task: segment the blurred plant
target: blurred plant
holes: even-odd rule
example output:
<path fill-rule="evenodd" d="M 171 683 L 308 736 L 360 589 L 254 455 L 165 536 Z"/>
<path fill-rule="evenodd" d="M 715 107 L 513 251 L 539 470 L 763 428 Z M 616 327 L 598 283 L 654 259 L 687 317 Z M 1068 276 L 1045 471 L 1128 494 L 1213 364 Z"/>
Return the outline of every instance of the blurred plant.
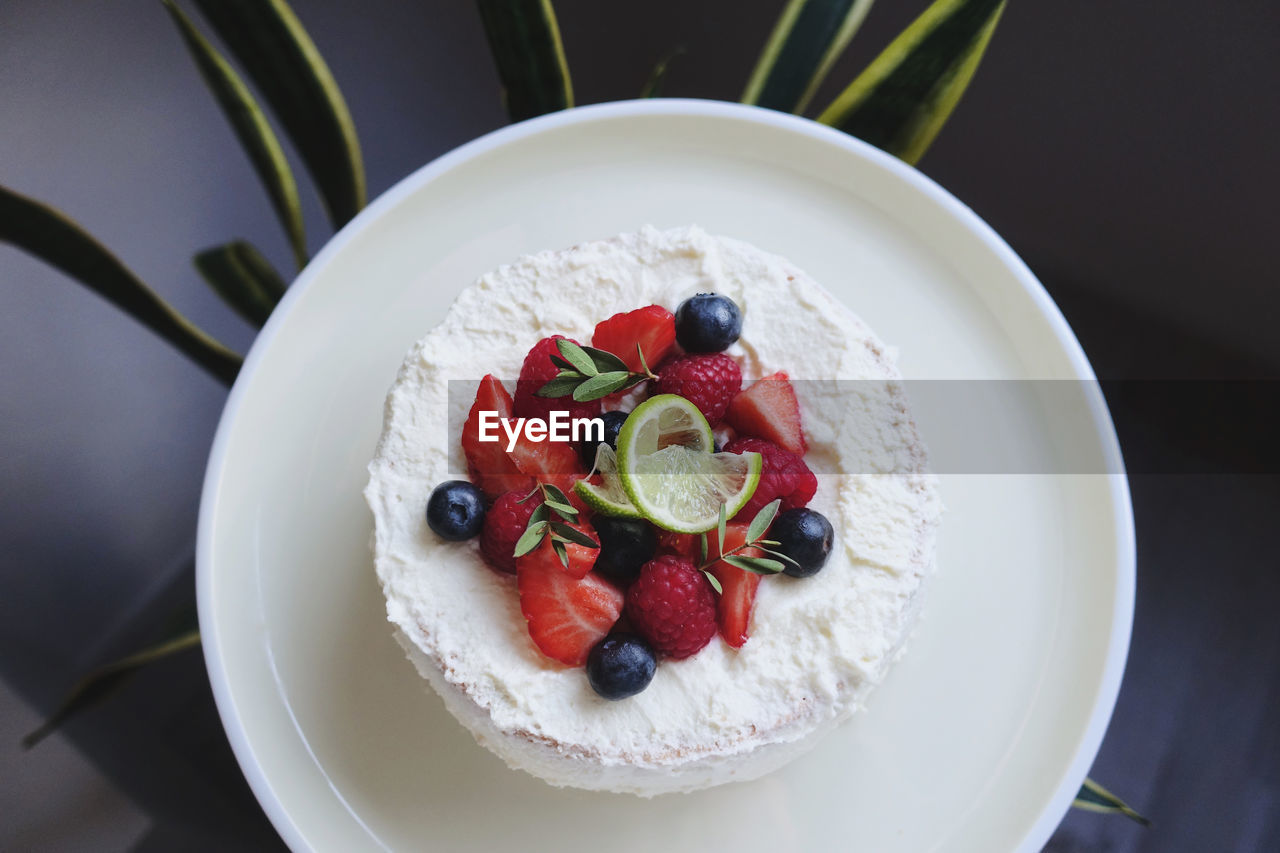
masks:
<path fill-rule="evenodd" d="M 365 178 L 356 131 L 339 87 L 309 36 L 284 0 L 192 0 L 267 104 L 306 167 L 334 229 L 342 228 L 365 204 Z M 1007 0 L 935 0 L 815 118 L 915 165 L 923 156 L 971 82 Z M 226 384 L 234 382 L 242 359 L 178 313 L 81 227 L 52 208 L 0 186 L 0 239 L 45 261 L 118 306 Z M 741 102 L 802 115 L 869 11 L 873 0 L 787 0 L 742 93 Z M 477 0 L 480 17 L 495 61 L 506 111 L 514 122 L 574 106 L 573 88 L 558 25 L 550 0 Z M 306 266 L 308 255 L 297 184 L 281 143 L 247 82 L 173 0 L 161 0 L 249 159 L 282 226 L 297 270 Z M 248 322 L 261 328 L 286 290 L 285 279 L 252 244 L 239 239 L 198 252 L 192 262 L 209 286 Z M 95 670 L 81 680 L 47 722 L 23 740 L 30 748 L 67 719 L 105 697 L 138 667 L 199 644 L 198 629 L 183 617 L 162 641 Z M 1083 809 L 1123 814 L 1146 825 L 1146 819 L 1096 783 L 1087 779 L 1074 804 Z M 640 97 L 657 97 L 679 47 L 657 62 Z"/>

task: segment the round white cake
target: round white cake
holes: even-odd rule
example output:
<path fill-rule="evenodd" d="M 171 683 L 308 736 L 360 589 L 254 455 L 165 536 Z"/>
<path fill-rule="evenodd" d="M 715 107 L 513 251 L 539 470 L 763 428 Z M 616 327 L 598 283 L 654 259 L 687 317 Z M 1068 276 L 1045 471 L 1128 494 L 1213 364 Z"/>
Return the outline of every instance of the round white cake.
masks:
<path fill-rule="evenodd" d="M 923 586 L 933 567 L 935 536 L 941 509 L 927 457 L 898 385 L 894 355 L 856 315 L 790 262 L 744 243 L 688 228 L 639 232 L 526 257 L 489 273 L 462 291 L 442 321 L 408 352 L 386 401 L 385 422 L 365 494 L 375 520 L 374 558 L 396 636 L 417 668 L 475 739 L 510 764 L 556 785 L 650 795 L 694 789 L 761 776 L 795 757 L 859 708 L 901 652 L 921 609 Z M 781 369 L 793 379 L 810 448 L 804 458 L 818 475 L 818 490 L 808 506 L 827 515 L 835 529 L 835 545 L 823 571 L 808 579 L 776 578 L 760 585 L 748 642 L 736 650 L 718 638 L 688 659 L 661 662 L 648 689 L 620 702 L 595 695 L 581 668 L 564 667 L 540 653 L 529 637 L 513 577 L 488 568 L 475 542 L 446 542 L 428 529 L 423 510 L 435 485 L 467 472 L 458 438 L 471 401 L 448 393 L 449 380 L 475 380 L 487 373 L 514 381 L 527 351 L 538 339 L 555 333 L 587 342 L 597 321 L 652 303 L 672 309 L 694 293 L 710 291 L 729 296 L 743 309 L 743 334 L 727 353 L 738 361 L 746 381 Z"/>

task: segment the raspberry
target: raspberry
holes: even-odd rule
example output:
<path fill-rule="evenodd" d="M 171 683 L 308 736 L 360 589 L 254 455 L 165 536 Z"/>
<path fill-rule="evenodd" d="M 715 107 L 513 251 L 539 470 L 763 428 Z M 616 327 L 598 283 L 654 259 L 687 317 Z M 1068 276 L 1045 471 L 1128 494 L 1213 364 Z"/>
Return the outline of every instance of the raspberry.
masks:
<path fill-rule="evenodd" d="M 552 355 L 560 356 L 555 341 L 564 337 L 556 335 L 541 340 L 529 351 L 523 363 L 517 385 L 514 400 L 514 412 L 517 417 L 547 419 L 550 411 L 567 411 L 570 418 L 591 418 L 601 414 L 601 401 L 576 402 L 571 397 L 547 398 L 536 396 L 535 392 L 557 375 L 560 369 L 551 360 Z"/>
<path fill-rule="evenodd" d="M 722 420 L 730 402 L 740 391 L 742 383 L 741 369 L 733 359 L 723 353 L 686 355 L 669 361 L 658 371 L 654 394 L 677 394 L 693 402 L 706 418 L 711 426 L 716 426 Z"/>
<path fill-rule="evenodd" d="M 749 522 L 760 509 L 777 498 L 781 498 L 780 511 L 803 507 L 812 499 L 817 487 L 817 479 L 801 457 L 770 442 L 759 438 L 739 437 L 728 443 L 723 450 L 728 452 L 739 453 L 750 451 L 759 452 L 762 456 L 762 472 L 756 491 L 735 517 Z"/>
<path fill-rule="evenodd" d="M 687 658 L 705 647 L 717 631 L 715 594 L 709 582 L 690 559 L 673 556 L 660 556 L 643 565 L 640 575 L 627 591 L 625 611 L 633 627 L 660 653 L 674 659 Z"/>
<path fill-rule="evenodd" d="M 516 560 L 514 553 L 516 543 L 527 527 L 529 519 L 542 500 L 538 494 L 521 503 L 517 503 L 527 495 L 528 491 L 513 490 L 504 493 L 496 499 L 487 512 L 480 538 L 480 549 L 490 566 L 498 571 L 514 574 L 516 570 Z"/>

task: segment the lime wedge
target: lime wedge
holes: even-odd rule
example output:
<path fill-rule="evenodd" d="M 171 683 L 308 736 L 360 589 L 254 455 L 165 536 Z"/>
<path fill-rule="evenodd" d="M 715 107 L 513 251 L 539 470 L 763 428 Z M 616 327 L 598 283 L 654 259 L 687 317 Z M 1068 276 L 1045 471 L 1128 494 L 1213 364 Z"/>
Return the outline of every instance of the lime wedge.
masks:
<path fill-rule="evenodd" d="M 639 513 L 658 527 L 682 533 L 701 533 L 717 526 L 721 504 L 725 505 L 726 516 L 731 517 L 748 501 L 758 485 L 762 462 L 759 453 L 713 453 L 713 436 L 704 415 L 688 400 L 676 395 L 658 395 L 642 403 L 629 415 L 618 437 L 617 466 L 622 489 Z"/>
<path fill-rule="evenodd" d="M 618 473 L 615 450 L 607 444 L 601 443 L 598 447 L 595 463 L 595 468 L 602 478 L 600 485 L 595 485 L 584 479 L 577 481 L 574 491 L 595 511 L 606 515 L 633 518 L 641 518 L 641 514 L 631 502 L 622 486 Z"/>

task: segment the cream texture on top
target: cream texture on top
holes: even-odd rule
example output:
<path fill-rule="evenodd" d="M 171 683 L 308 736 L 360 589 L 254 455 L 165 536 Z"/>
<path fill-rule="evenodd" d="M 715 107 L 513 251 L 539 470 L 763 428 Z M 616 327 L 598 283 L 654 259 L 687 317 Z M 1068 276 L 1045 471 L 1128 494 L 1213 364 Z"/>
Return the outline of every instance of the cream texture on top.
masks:
<path fill-rule="evenodd" d="M 935 532 L 941 508 L 923 449 L 897 386 L 893 356 L 858 317 L 785 259 L 688 227 L 662 231 L 651 228 L 561 251 L 537 253 L 490 272 L 461 293 L 442 321 L 409 351 L 386 401 L 384 431 L 373 459 L 366 496 L 375 519 L 374 555 L 391 622 L 413 662 L 476 739 L 513 765 L 559 785 L 650 794 L 698 788 L 766 773 L 810 746 L 819 734 L 856 710 L 901 650 L 919 612 L 921 586 L 932 568 Z M 581 668 L 565 668 L 542 655 L 529 638 L 513 578 L 486 567 L 475 542 L 447 543 L 429 531 L 422 511 L 434 486 L 467 471 L 458 441 L 472 396 L 448 391 L 448 382 L 495 374 L 513 391 L 524 356 L 539 338 L 559 333 L 588 345 L 595 323 L 617 313 L 656 303 L 671 310 L 694 293 L 711 291 L 731 297 L 743 309 L 743 334 L 728 353 L 740 361 L 746 381 L 783 369 L 795 381 L 811 451 L 805 457 L 820 479 L 811 507 L 830 517 L 838 539 L 825 569 L 811 579 L 769 578 L 760 587 L 749 641 L 736 651 L 717 637 L 697 655 L 682 661 L 661 661 L 650 687 L 630 699 L 611 703 L 594 695 Z"/>

